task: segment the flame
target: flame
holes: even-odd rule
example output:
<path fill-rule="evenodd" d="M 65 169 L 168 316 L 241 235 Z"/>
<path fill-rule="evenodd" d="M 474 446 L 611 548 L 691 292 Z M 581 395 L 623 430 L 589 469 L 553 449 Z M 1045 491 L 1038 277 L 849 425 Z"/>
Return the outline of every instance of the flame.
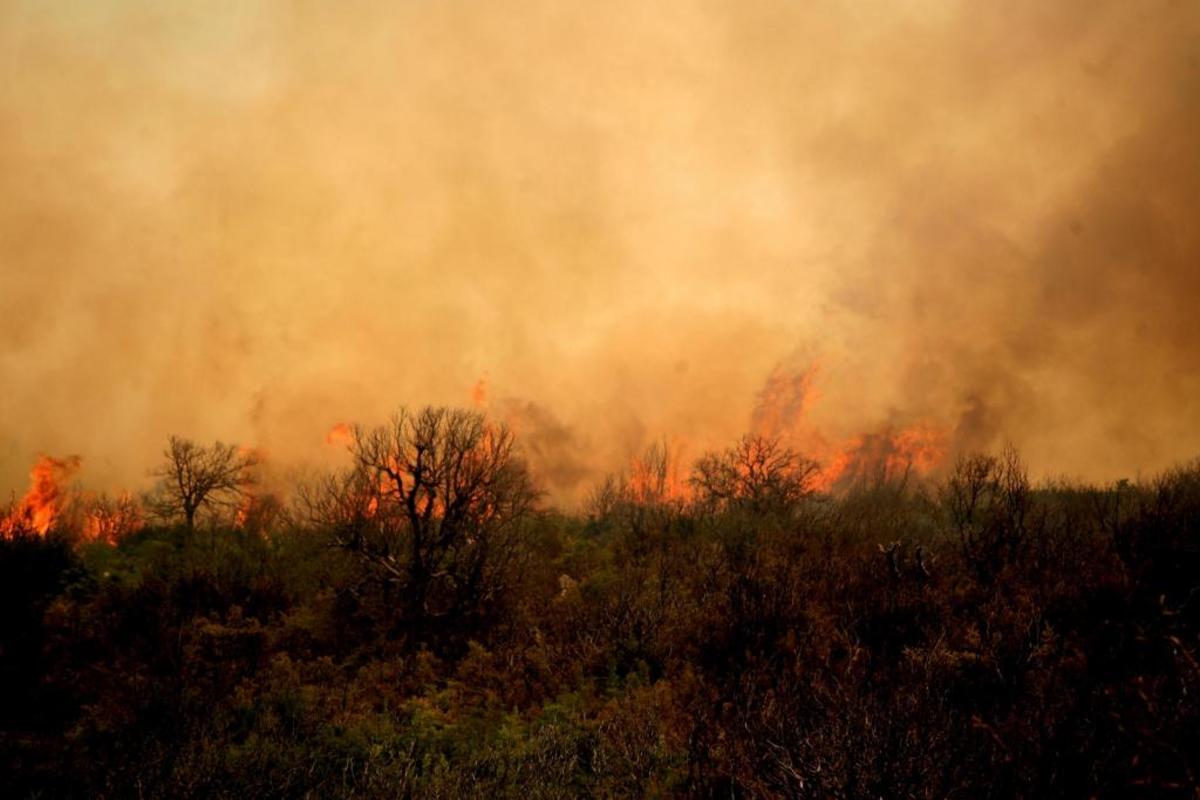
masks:
<path fill-rule="evenodd" d="M 794 437 L 811 407 L 819 400 L 821 395 L 815 384 L 820 370 L 820 362 L 814 361 L 808 368 L 801 370 L 788 370 L 782 364 L 775 367 L 758 395 L 751 419 L 751 430 L 757 435 L 770 439 L 785 439 Z"/>
<path fill-rule="evenodd" d="M 65 485 L 72 475 L 80 468 L 81 460 L 79 456 L 71 456 L 61 459 L 41 455 L 30 472 L 31 484 L 29 490 L 0 522 L 0 535 L 12 537 L 21 531 L 33 531 L 43 535 L 55 524 L 67 501 Z"/>
<path fill-rule="evenodd" d="M 805 368 L 791 371 L 780 364 L 772 371 L 758 397 L 751 421 L 751 431 L 757 435 L 778 439 L 823 465 L 813 484 L 817 490 L 826 492 L 866 480 L 891 480 L 912 474 L 925 476 L 945 462 L 949 447 L 944 429 L 928 421 L 921 421 L 905 426 L 886 424 L 836 443 L 812 427 L 806 417 L 821 395 L 815 383 L 821 369 L 818 361 Z"/>
<path fill-rule="evenodd" d="M 640 457 L 632 458 L 626 490 L 636 502 L 686 503 L 692 499 L 694 492 L 683 469 L 687 445 L 682 439 L 677 438 L 670 443 L 665 442 L 652 444 Z"/>
<path fill-rule="evenodd" d="M 241 529 L 245 527 L 255 506 L 256 498 L 253 493 L 246 492 L 234 514 L 234 527 Z"/>
<path fill-rule="evenodd" d="M 113 499 L 103 495 L 92 501 L 83 525 L 83 537 L 89 541 L 104 542 L 114 545 L 144 526 L 141 506 L 135 497 L 129 492 L 124 492 Z"/>
<path fill-rule="evenodd" d="M 349 446 L 353 441 L 353 428 L 349 423 L 339 422 L 332 426 L 324 438 L 327 445 L 342 446 Z"/>
<path fill-rule="evenodd" d="M 828 491 L 836 487 L 872 480 L 889 481 L 912 475 L 927 475 L 945 461 L 948 449 L 946 437 L 943 431 L 929 424 L 922 423 L 898 430 L 886 430 L 854 437 L 830 459 L 818 478 L 817 485 L 819 490 Z"/>

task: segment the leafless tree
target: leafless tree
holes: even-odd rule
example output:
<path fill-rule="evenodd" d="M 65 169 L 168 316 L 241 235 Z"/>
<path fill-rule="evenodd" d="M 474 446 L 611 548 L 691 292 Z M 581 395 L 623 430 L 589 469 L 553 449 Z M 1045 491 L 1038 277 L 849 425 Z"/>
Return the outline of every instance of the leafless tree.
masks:
<path fill-rule="evenodd" d="M 163 454 L 163 463 L 151 473 L 159 480 L 148 499 L 148 507 L 160 516 L 169 519 L 182 519 L 188 529 L 194 529 L 198 513 L 207 509 L 237 509 L 256 482 L 254 471 L 262 459 L 252 451 L 218 441 L 210 446 L 203 446 L 183 438 L 172 436 Z"/>
<path fill-rule="evenodd" d="M 135 495 L 127 493 L 112 495 L 101 493 L 90 502 L 83 525 L 84 533 L 88 539 L 116 544 L 137 531 L 143 525 L 142 508 Z"/>
<path fill-rule="evenodd" d="M 592 520 L 602 520 L 624 531 L 639 552 L 653 541 L 658 541 L 686 511 L 692 498 L 692 489 L 681 469 L 681 461 L 675 448 L 666 440 L 651 443 L 642 453 L 631 460 L 628 471 L 608 476 L 591 490 L 584 507 Z"/>
<path fill-rule="evenodd" d="M 1004 564 L 1016 559 L 1025 543 L 1032 500 L 1032 489 L 1025 469 L 1015 449 L 1008 445 L 999 457 L 982 454 L 967 455 L 960 458 L 942 491 L 942 504 L 957 535 L 964 558 L 976 571 L 981 579 L 991 580 Z"/>
<path fill-rule="evenodd" d="M 721 452 L 708 453 L 696 462 L 691 479 L 701 501 L 715 507 L 745 507 L 757 512 L 789 509 L 813 491 L 813 483 L 819 471 L 819 464 L 783 446 L 775 439 L 758 436 L 745 436 L 736 445 Z"/>
<path fill-rule="evenodd" d="M 389 424 L 371 429 L 356 428 L 349 449 L 355 462 L 350 470 L 302 491 L 300 501 L 310 521 L 330 529 L 337 544 L 357 554 L 379 576 L 400 588 L 407 616 L 414 622 L 480 608 L 503 589 L 506 570 L 515 553 L 519 522 L 533 511 L 538 495 L 522 461 L 516 456 L 514 436 L 506 426 L 488 421 L 483 414 L 471 411 L 427 407 L 415 413 L 402 409 Z"/>

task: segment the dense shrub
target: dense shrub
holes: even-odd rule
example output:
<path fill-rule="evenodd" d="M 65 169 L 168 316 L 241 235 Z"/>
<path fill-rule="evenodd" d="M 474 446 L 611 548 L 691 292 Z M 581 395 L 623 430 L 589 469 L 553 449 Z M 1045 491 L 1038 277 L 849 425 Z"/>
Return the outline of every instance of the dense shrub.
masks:
<path fill-rule="evenodd" d="M 1196 796 L 1199 749 L 1200 464 L 1182 467 L 1146 484 L 1030 486 L 1014 456 L 966 461 L 938 487 L 897 479 L 852 487 L 841 493 L 724 491 L 739 453 L 709 465 L 714 492 L 693 504 L 659 494 L 608 493 L 587 515 L 533 514 L 514 527 L 516 547 L 483 607 L 445 615 L 414 636 L 411 597 L 328 531 L 280 518 L 269 530 L 152 528 L 111 545 L 72 546 L 58 536 L 0 540 L 0 692 L 0 760 L 11 797 L 716 797 L 972 797 Z"/>

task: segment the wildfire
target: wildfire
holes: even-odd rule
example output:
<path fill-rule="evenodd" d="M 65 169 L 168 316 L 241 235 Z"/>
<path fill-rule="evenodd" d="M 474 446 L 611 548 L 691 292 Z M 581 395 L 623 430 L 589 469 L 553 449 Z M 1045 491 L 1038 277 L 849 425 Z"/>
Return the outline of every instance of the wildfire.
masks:
<path fill-rule="evenodd" d="M 62 512 L 67 500 L 66 483 L 81 466 L 80 456 L 74 456 L 58 459 L 43 455 L 39 458 L 30 472 L 31 482 L 29 490 L 0 522 L 0 535 L 11 537 L 22 531 L 31 531 L 43 535 L 53 526 Z"/>
<path fill-rule="evenodd" d="M 817 362 L 806 369 L 789 370 L 781 366 L 772 371 L 758 397 L 751 421 L 752 430 L 755 434 L 783 441 L 818 461 L 822 466 L 814 485 L 821 492 L 866 481 L 895 479 L 909 475 L 926 475 L 944 462 L 949 448 L 946 433 L 927 421 L 904 426 L 885 424 L 873 431 L 854 436 L 840 442 L 833 442 L 811 426 L 806 417 L 820 396 L 815 382 L 821 368 Z"/>
<path fill-rule="evenodd" d="M 652 444 L 642 456 L 633 459 L 630 465 L 630 472 L 627 489 L 634 499 L 640 502 L 664 502 L 669 503 L 686 502 L 692 498 L 693 491 L 683 467 L 687 462 L 684 457 L 686 446 L 682 441 L 677 440 L 669 444 L 665 442 Z"/>
<path fill-rule="evenodd" d="M 751 430 L 757 435 L 772 439 L 779 438 L 783 439 L 795 437 L 807 413 L 820 397 L 820 393 L 815 384 L 820 368 L 819 362 L 814 362 L 805 370 L 790 370 L 780 365 L 773 370 L 759 393 L 751 420 Z"/>
<path fill-rule="evenodd" d="M 236 528 L 265 536 L 270 533 L 274 521 L 281 511 L 281 506 L 277 495 L 270 492 L 247 492 L 243 496 L 234 514 L 233 524 Z"/>
<path fill-rule="evenodd" d="M 904 429 L 887 430 L 855 437 L 842 450 L 833 457 L 819 475 L 818 488 L 827 491 L 835 487 L 868 481 L 884 481 L 897 479 L 910 474 L 925 475 L 940 465 L 945 459 L 948 450 L 945 433 L 931 425 L 919 424 Z"/>
<path fill-rule="evenodd" d="M 258 527 L 267 509 L 264 496 L 260 494 L 260 476 L 256 473 L 245 476 L 238 486 L 239 498 L 234 512 L 233 521 L 234 526 L 241 529 Z M 246 459 L 251 468 L 261 467 L 268 459 L 268 451 L 261 447 L 243 445 L 238 447 L 239 454 Z"/>
<path fill-rule="evenodd" d="M 245 528 L 252 512 L 254 510 L 256 498 L 254 494 L 247 492 L 242 498 L 234 514 L 234 526 L 239 529 Z"/>
<path fill-rule="evenodd" d="M 91 501 L 89 510 L 84 520 L 83 531 L 84 538 L 90 541 L 104 542 L 115 545 L 122 539 L 144 527 L 141 505 L 130 492 L 125 492 L 114 498 L 103 495 Z"/>

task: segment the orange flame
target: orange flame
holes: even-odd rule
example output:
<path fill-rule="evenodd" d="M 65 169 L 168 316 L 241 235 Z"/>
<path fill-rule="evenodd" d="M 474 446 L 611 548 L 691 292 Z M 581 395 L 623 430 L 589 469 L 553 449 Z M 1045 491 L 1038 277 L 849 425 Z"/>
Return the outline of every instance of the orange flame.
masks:
<path fill-rule="evenodd" d="M 111 500 L 103 495 L 91 502 L 91 507 L 84 521 L 83 536 L 88 541 L 104 542 L 114 545 L 142 528 L 144 524 L 141 507 L 136 498 L 127 491 Z"/>
<path fill-rule="evenodd" d="M 677 439 L 669 444 L 665 442 L 654 444 L 642 455 L 631 460 L 630 473 L 626 489 L 636 502 L 685 503 L 693 498 L 693 490 L 684 471 L 686 443 Z"/>
<path fill-rule="evenodd" d="M 787 370 L 781 364 L 772 371 L 758 396 L 751 420 L 751 429 L 755 434 L 769 439 L 793 437 L 802 423 L 807 413 L 820 397 L 820 393 L 814 384 L 821 368 L 819 362 L 814 361 L 807 369 L 799 371 Z"/>
<path fill-rule="evenodd" d="M 254 508 L 256 498 L 252 493 L 246 492 L 234 514 L 234 527 L 241 529 L 246 527 L 246 525 Z"/>
<path fill-rule="evenodd" d="M 780 440 L 823 464 L 814 484 L 818 491 L 829 491 L 867 480 L 892 480 L 911 474 L 922 476 L 928 474 L 944 462 L 948 451 L 947 437 L 943 429 L 928 422 L 897 428 L 889 424 L 852 437 L 837 446 L 807 422 L 806 416 L 821 395 L 815 383 L 821 365 L 815 362 L 806 369 L 793 371 L 780 366 L 772 371 L 759 395 L 751 420 L 751 429 L 755 434 Z"/>
<path fill-rule="evenodd" d="M 31 470 L 31 485 L 24 497 L 13 507 L 7 516 L 0 520 L 0 535 L 12 537 L 21 531 L 32 531 L 44 535 L 55 524 L 67 501 L 65 485 L 71 476 L 80 468 L 81 460 L 79 456 L 72 456 L 62 459 L 41 455 Z"/>
<path fill-rule="evenodd" d="M 873 480 L 886 481 L 899 479 L 911 474 L 926 475 L 943 463 L 947 454 L 946 435 L 939 429 L 927 424 L 918 424 L 901 430 L 888 430 L 856 436 L 828 462 L 818 478 L 818 488 L 826 492 L 836 487 Z"/>

